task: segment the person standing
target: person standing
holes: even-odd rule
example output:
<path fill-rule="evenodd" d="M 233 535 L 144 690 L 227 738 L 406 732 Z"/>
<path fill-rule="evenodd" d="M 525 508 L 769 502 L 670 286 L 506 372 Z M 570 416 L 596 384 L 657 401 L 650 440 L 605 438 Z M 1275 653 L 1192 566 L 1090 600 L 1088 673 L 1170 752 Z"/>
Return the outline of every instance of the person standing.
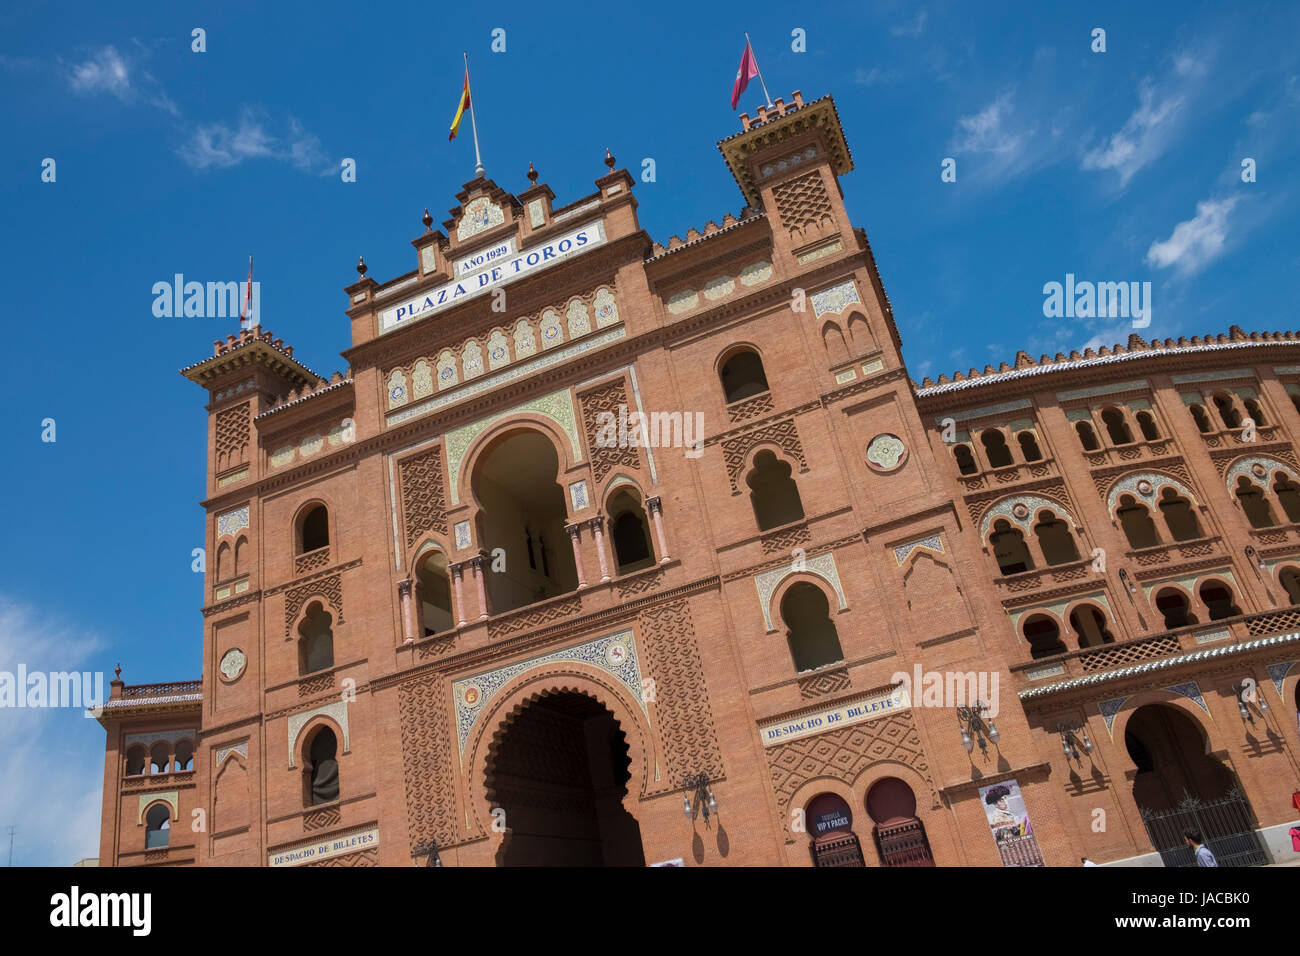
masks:
<path fill-rule="evenodd" d="M 1204 844 L 1201 831 L 1190 829 L 1184 831 L 1184 836 L 1188 846 L 1194 851 L 1197 867 L 1218 867 L 1218 862 L 1212 851 Z"/>

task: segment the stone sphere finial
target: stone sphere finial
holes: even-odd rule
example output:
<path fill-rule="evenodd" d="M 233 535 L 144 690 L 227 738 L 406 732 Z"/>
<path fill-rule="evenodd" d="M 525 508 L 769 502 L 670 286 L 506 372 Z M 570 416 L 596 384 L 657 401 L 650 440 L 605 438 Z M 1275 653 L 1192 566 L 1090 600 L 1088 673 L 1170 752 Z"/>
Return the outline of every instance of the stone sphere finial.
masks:
<path fill-rule="evenodd" d="M 364 257 L 359 257 L 359 261 L 356 267 L 357 272 L 363 277 L 366 275 L 368 268 L 364 261 Z"/>
<path fill-rule="evenodd" d="M 430 213 L 428 208 L 426 207 L 422 217 L 422 221 L 427 231 L 431 230 L 431 227 L 433 222 L 433 218 Z"/>
<path fill-rule="evenodd" d="M 616 162 L 615 158 L 607 146 L 605 153 L 605 157 L 604 162 L 608 169 L 612 172 Z"/>
<path fill-rule="evenodd" d="M 527 178 L 529 179 L 530 183 L 535 184 L 538 178 L 539 174 L 530 160 L 527 174 Z"/>

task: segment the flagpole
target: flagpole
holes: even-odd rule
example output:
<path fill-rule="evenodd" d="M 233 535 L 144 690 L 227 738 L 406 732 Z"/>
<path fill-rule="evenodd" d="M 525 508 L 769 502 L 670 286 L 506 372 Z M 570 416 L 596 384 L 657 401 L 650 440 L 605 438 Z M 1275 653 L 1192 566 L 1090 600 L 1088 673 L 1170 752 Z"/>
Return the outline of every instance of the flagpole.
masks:
<path fill-rule="evenodd" d="M 476 178 L 482 178 L 485 174 L 485 169 L 481 161 L 474 108 L 474 97 L 472 93 L 472 87 L 470 87 L 470 106 L 472 130 L 476 154 Z M 468 77 L 468 63 L 467 52 L 464 52 L 465 66 L 467 81 L 467 86 L 469 86 Z"/>
<path fill-rule="evenodd" d="M 756 55 L 753 53 L 752 44 L 746 30 L 744 34 L 753 59 L 756 71 L 760 80 L 768 108 L 773 108 L 773 103 L 767 90 L 761 69 L 758 65 Z M 471 100 L 471 110 L 472 108 L 472 98 Z"/>

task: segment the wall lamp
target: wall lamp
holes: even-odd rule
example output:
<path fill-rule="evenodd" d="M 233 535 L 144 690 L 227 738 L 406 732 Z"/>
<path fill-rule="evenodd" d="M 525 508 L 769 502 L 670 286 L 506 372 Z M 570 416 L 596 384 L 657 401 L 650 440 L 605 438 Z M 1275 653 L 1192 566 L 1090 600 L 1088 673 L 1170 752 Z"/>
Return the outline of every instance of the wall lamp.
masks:
<path fill-rule="evenodd" d="M 1265 719 L 1269 713 L 1269 707 L 1263 695 L 1258 692 L 1256 683 L 1251 677 L 1243 680 L 1241 684 L 1235 688 L 1239 712 L 1243 722 L 1254 723 L 1254 715 L 1251 710 L 1257 711 Z"/>
<path fill-rule="evenodd" d="M 426 841 L 422 841 L 416 844 L 413 848 L 414 855 L 419 856 L 427 856 L 426 866 L 431 867 L 442 867 L 443 864 L 438 853 L 438 846 L 435 840 L 430 839 Z"/>
<path fill-rule="evenodd" d="M 1081 761 L 1080 750 L 1084 754 L 1090 755 L 1093 751 L 1093 745 L 1087 734 L 1086 728 L 1081 723 L 1073 724 L 1062 723 L 1058 725 L 1057 730 L 1062 742 L 1063 750 L 1068 760 Z"/>
<path fill-rule="evenodd" d="M 974 743 L 978 742 L 982 754 L 987 755 L 986 737 L 996 746 L 1001 738 L 991 718 L 985 721 L 984 716 L 988 708 L 978 699 L 972 707 L 960 706 L 956 708 L 961 736 L 962 745 L 968 754 L 972 752 Z"/>
<path fill-rule="evenodd" d="M 1121 582 L 1127 589 L 1130 594 L 1136 594 L 1138 589 L 1131 579 L 1126 569 L 1120 569 L 1118 575 Z"/>
<path fill-rule="evenodd" d="M 694 821 L 694 811 L 692 797 L 700 804 L 707 828 L 711 815 L 716 815 L 718 811 L 718 803 L 712 791 L 710 782 L 706 774 L 702 772 L 693 777 L 688 777 L 684 783 L 683 806 L 683 814 L 687 820 Z"/>
<path fill-rule="evenodd" d="M 1252 545 L 1247 545 L 1244 549 L 1245 556 L 1251 561 L 1261 570 L 1266 570 L 1266 565 L 1263 559 Z"/>

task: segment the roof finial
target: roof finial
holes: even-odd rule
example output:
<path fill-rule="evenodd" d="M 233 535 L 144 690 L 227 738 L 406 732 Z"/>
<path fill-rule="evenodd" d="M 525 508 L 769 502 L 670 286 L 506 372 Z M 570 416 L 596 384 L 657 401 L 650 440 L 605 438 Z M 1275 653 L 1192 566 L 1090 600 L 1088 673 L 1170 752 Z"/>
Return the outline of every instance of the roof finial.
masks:
<path fill-rule="evenodd" d="M 364 257 L 359 257 L 359 261 L 356 267 L 357 272 L 364 278 L 368 268 L 364 261 Z"/>
<path fill-rule="evenodd" d="M 121 668 L 120 662 L 117 662 L 115 669 L 115 679 L 120 680 Z"/>
<path fill-rule="evenodd" d="M 529 179 L 530 183 L 535 184 L 539 175 L 532 162 L 530 160 L 527 174 L 527 178 Z"/>
<path fill-rule="evenodd" d="M 426 206 L 422 218 L 422 222 L 425 226 L 426 232 L 431 231 L 431 227 L 433 222 L 433 218 L 430 213 L 428 208 Z"/>
<path fill-rule="evenodd" d="M 615 158 L 607 147 L 605 153 L 605 157 L 604 162 L 608 169 L 612 172 L 616 162 Z"/>

